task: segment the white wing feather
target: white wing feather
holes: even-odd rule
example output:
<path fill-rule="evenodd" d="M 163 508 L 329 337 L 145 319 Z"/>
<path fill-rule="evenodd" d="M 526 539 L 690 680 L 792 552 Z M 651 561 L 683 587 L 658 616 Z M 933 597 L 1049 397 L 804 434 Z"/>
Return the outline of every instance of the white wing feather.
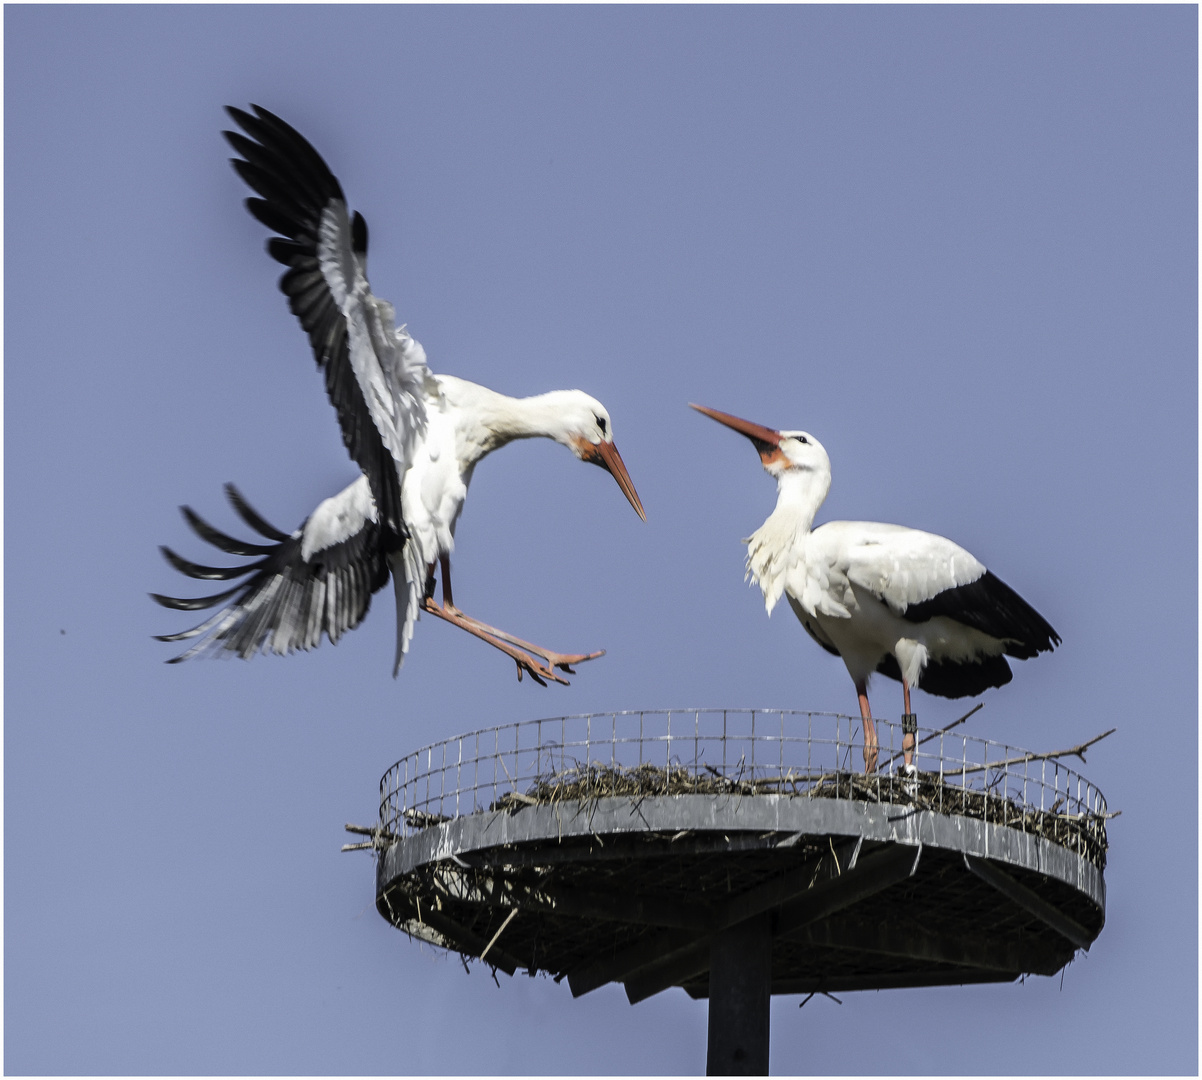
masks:
<path fill-rule="evenodd" d="M 902 614 L 912 605 L 929 600 L 947 590 L 973 582 L 985 573 L 985 567 L 966 550 L 942 536 L 900 526 L 882 523 L 837 521 L 825 524 L 811 534 L 806 546 L 807 563 L 826 566 L 828 575 L 864 589 L 885 603 L 897 614 Z M 827 585 L 826 595 L 839 591 Z"/>
<path fill-rule="evenodd" d="M 351 244 L 351 228 L 345 203 L 334 199 L 323 211 L 317 249 L 322 274 L 347 323 L 349 360 L 372 419 L 384 443 L 396 462 L 399 476 L 412 464 L 415 441 L 424 434 L 427 418 L 424 396 L 435 386 L 422 346 L 403 329 L 396 329 L 394 306 L 375 297 Z"/>

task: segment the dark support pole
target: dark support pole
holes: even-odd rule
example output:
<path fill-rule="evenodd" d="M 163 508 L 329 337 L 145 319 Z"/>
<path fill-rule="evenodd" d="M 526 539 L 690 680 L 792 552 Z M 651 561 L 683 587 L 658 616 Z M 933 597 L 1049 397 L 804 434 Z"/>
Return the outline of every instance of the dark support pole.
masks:
<path fill-rule="evenodd" d="M 771 915 L 764 913 L 723 930 L 714 937 L 710 954 L 707 1075 L 768 1075 L 769 1069 L 771 963 Z"/>

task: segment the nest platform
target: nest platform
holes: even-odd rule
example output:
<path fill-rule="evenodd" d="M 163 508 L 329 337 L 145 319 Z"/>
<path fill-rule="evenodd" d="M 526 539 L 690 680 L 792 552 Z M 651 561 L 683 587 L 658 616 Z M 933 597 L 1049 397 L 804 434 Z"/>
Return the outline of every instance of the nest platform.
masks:
<path fill-rule="evenodd" d="M 512 974 L 520 969 L 566 981 L 575 997 L 616 981 L 634 1003 L 675 986 L 700 999 L 751 979 L 753 997 L 767 995 L 1010 981 L 1027 974 L 1052 975 L 1095 940 L 1105 920 L 1106 803 L 1097 787 L 1056 759 L 958 733 L 919 729 L 915 775 L 902 772 L 901 726 L 877 720 L 881 749 L 876 773 L 862 773 L 859 720 L 848 716 L 778 710 L 676 710 L 597 714 L 527 722 L 477 732 L 427 747 L 397 762 L 381 780 L 380 822 L 375 831 L 377 909 L 391 924 L 416 938 Z"/>

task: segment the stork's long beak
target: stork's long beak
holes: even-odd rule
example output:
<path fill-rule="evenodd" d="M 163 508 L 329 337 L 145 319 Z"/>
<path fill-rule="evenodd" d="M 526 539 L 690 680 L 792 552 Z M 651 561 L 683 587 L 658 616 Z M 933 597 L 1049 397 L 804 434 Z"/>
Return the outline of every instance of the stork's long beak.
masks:
<path fill-rule="evenodd" d="M 582 455 L 582 459 L 598 465 L 610 472 L 641 519 L 645 522 L 646 516 L 640 499 L 622 459 L 615 445 L 611 442 L 603 441 L 593 444 L 582 440 L 579 444 Z"/>
<path fill-rule="evenodd" d="M 751 440 L 760 456 L 766 466 L 780 454 L 781 434 L 777 431 L 753 422 L 738 418 L 733 415 L 691 403 L 690 407 L 744 435 Z"/>

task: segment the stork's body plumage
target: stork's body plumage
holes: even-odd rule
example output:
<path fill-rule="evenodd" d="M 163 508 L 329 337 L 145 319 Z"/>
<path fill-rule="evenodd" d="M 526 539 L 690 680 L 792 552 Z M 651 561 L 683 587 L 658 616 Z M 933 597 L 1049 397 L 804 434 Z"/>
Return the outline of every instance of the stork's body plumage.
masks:
<path fill-rule="evenodd" d="M 392 305 L 372 295 L 366 276 L 367 228 L 360 214 L 350 217 L 340 185 L 316 151 L 289 125 L 256 105 L 253 115 L 232 108 L 229 112 L 246 133 L 224 133 L 241 157 L 232 164 L 261 198 L 247 199 L 248 210 L 279 235 L 268 241 L 268 251 L 288 268 L 279 285 L 307 332 L 350 454 L 362 473 L 348 488 L 320 504 L 291 536 L 269 525 L 230 484 L 226 490 L 239 516 L 273 545 L 248 544 L 218 532 L 185 507 L 185 517 L 201 537 L 225 552 L 258 560 L 238 567 L 211 568 L 190 563 L 164 548 L 171 565 L 193 578 L 227 580 L 251 575 L 228 591 L 196 600 L 153 596 L 166 606 L 190 611 L 223 603 L 218 613 L 195 628 L 162 640 L 200 639 L 176 661 L 210 651 L 250 655 L 262 649 L 282 653 L 315 647 L 325 635 L 333 641 L 363 620 L 373 594 L 393 577 L 397 612 L 396 673 L 408 648 L 419 612 L 425 610 L 468 631 L 509 655 L 538 681 L 565 681 L 555 671 L 602 654 L 562 654 L 533 646 L 467 616 L 453 605 L 449 572 L 455 530 L 476 464 L 487 454 L 515 439 L 546 436 L 610 471 L 641 518 L 643 508 L 613 441 L 610 417 L 600 402 L 577 389 L 515 399 L 469 381 L 430 372 L 422 346 L 396 321 Z M 443 605 L 432 598 L 435 568 L 442 567 Z"/>
<path fill-rule="evenodd" d="M 929 693 L 952 698 L 973 695 L 1008 683 L 1013 676 L 1006 658 L 1026 659 L 1053 648 L 1061 640 L 1044 618 L 970 553 L 944 537 L 903 526 L 865 521 L 833 521 L 813 529 L 813 521 L 830 488 L 830 460 L 820 443 L 805 431 L 776 431 L 708 408 L 693 407 L 750 438 L 778 486 L 778 506 L 748 541 L 747 573 L 762 591 L 769 615 L 783 595 L 807 632 L 829 652 L 841 656 L 857 690 L 865 731 L 865 762 L 869 770 L 875 766 L 875 735 L 867 695 L 868 680 L 876 671 L 902 682 L 905 715 L 912 720 L 910 688 L 920 686 Z M 910 765 L 913 735 L 906 733 L 906 762 Z"/>

